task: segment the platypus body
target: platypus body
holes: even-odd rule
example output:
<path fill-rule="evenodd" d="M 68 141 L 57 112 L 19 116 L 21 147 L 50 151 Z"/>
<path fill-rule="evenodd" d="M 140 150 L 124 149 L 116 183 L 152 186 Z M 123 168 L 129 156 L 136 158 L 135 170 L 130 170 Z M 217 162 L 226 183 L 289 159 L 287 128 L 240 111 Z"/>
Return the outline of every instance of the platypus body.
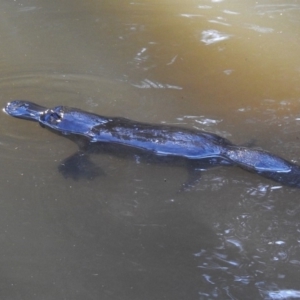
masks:
<path fill-rule="evenodd" d="M 28 101 L 16 100 L 8 103 L 3 110 L 10 116 L 39 122 L 41 126 L 79 142 L 79 152 L 68 158 L 61 164 L 60 169 L 66 176 L 80 177 L 79 172 L 92 177 L 97 175 L 96 169 L 92 167 L 92 163 L 88 161 L 89 148 L 97 145 L 101 147 L 109 145 L 116 151 L 128 151 L 134 153 L 150 155 L 153 157 L 171 159 L 182 159 L 186 161 L 188 166 L 198 166 L 235 165 L 285 185 L 300 188 L 300 166 L 263 150 L 259 150 L 235 145 L 228 140 L 217 135 L 198 130 L 165 125 L 157 125 L 138 122 L 124 118 L 112 117 L 106 117 L 65 106 L 59 106 L 49 109 Z M 76 163 L 79 167 L 78 160 L 93 171 L 88 171 L 81 167 L 76 169 Z"/>

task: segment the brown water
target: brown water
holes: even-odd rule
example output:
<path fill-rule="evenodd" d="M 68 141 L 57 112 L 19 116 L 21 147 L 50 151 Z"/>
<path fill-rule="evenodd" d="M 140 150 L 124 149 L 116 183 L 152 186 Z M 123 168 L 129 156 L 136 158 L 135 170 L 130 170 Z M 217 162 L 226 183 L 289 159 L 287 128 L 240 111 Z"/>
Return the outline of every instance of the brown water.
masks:
<path fill-rule="evenodd" d="M 178 189 L 187 177 L 186 169 L 163 165 L 135 163 L 105 154 L 92 157 L 94 162 L 104 170 L 105 175 L 92 181 L 65 179 L 57 170 L 59 162 L 76 151 L 76 145 L 43 129 L 37 124 L 11 118 L 3 114 L 0 119 L 1 172 L 0 223 L 0 299 L 92 299 L 137 299 L 300 299 L 299 275 L 300 263 L 300 192 L 236 168 L 216 168 L 204 172 L 200 183 L 190 191 L 178 193 Z M 73 106 L 104 115 L 117 115 L 142 121 L 175 124 L 217 133 L 239 144 L 255 140 L 256 145 L 299 163 L 300 51 L 300 1 L 188 1 L 153 0 L 109 1 L 39 1 L 35 0 L 11 1 L 3 0 L 0 12 L 0 74 L 1 106 L 12 99 L 27 99 L 48 107 L 61 104 Z"/>

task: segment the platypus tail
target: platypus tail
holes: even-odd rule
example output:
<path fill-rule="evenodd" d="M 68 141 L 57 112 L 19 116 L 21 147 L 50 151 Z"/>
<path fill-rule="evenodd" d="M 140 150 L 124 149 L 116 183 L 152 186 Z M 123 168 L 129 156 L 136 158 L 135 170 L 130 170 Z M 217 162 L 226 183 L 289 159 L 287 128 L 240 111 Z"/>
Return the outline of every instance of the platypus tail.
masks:
<path fill-rule="evenodd" d="M 232 145 L 227 147 L 225 153 L 226 158 L 233 162 L 235 164 L 242 168 L 256 173 L 267 178 L 288 186 L 300 188 L 300 166 L 288 161 L 281 158 L 266 151 L 236 146 Z"/>

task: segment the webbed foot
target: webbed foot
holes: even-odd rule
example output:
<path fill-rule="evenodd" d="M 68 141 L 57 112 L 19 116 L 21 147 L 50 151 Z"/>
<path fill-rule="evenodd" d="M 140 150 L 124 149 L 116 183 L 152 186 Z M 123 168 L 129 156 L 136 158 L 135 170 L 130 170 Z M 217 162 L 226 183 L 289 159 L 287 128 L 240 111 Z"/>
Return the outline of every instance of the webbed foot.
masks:
<path fill-rule="evenodd" d="M 201 178 L 202 172 L 214 167 L 227 165 L 228 166 L 232 165 L 232 162 L 231 162 L 220 157 L 215 157 L 217 158 L 211 158 L 205 159 L 198 161 L 191 161 L 193 160 L 188 161 L 186 165 L 188 172 L 188 177 L 187 181 L 183 184 L 182 185 L 179 191 L 181 192 L 184 191 L 189 191 L 194 189 L 196 185 L 198 185 L 201 180 Z"/>
<path fill-rule="evenodd" d="M 94 178 L 104 174 L 104 173 L 101 168 L 98 167 L 89 160 L 89 156 L 81 152 L 79 152 L 69 157 L 62 161 L 58 168 L 59 172 L 66 178 L 71 178 L 75 180 L 77 180 L 81 178 L 84 178 L 90 180 L 94 179 Z"/>
<path fill-rule="evenodd" d="M 199 183 L 201 181 L 201 177 L 203 169 L 197 168 L 192 164 L 187 164 L 188 176 L 187 180 L 182 184 L 179 190 L 179 192 L 184 192 L 193 190 Z"/>

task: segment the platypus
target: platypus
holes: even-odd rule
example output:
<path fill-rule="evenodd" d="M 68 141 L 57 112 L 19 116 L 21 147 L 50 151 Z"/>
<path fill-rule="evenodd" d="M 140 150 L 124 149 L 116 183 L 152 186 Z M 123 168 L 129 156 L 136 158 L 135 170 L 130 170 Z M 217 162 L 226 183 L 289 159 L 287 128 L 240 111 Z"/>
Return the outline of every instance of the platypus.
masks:
<path fill-rule="evenodd" d="M 49 109 L 29 101 L 21 100 L 15 100 L 7 104 L 3 110 L 8 115 L 19 118 L 39 122 L 41 126 L 79 142 L 80 148 L 78 152 L 64 161 L 60 168 L 68 177 L 68 166 L 75 163 L 76 159 L 84 161 L 86 166 L 92 166 L 88 160 L 89 147 L 111 145 L 115 152 L 128 152 L 149 155 L 153 157 L 171 159 L 182 159 L 190 166 L 202 164 L 208 166 L 233 165 L 260 175 L 284 185 L 300 188 L 300 166 L 266 151 L 235 145 L 227 139 L 212 133 L 199 130 L 161 124 L 150 124 L 119 117 L 107 117 L 88 112 L 75 108 L 64 106 L 57 106 Z"/>

